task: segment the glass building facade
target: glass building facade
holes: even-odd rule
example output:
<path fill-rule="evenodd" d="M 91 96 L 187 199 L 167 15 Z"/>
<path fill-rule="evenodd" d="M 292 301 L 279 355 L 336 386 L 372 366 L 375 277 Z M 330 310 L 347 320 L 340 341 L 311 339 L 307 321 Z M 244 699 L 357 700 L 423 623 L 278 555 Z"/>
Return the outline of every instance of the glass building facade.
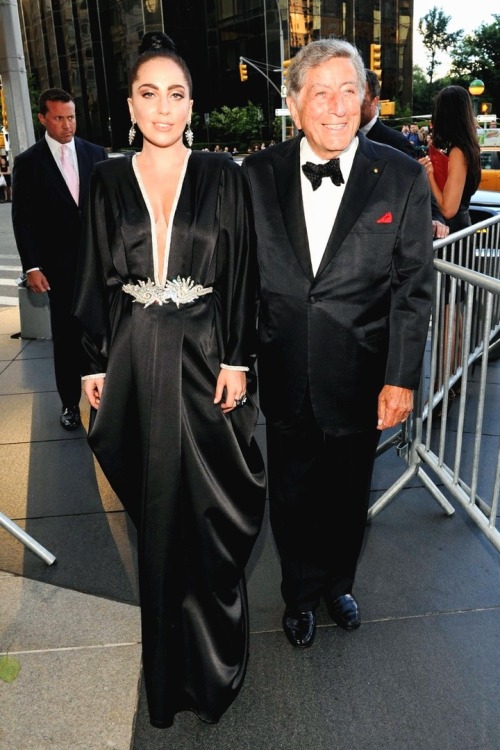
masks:
<path fill-rule="evenodd" d="M 206 115 L 222 106 L 245 106 L 249 101 L 263 109 L 264 135 L 270 135 L 276 108 L 281 107 L 281 65 L 308 42 L 327 36 L 341 36 L 357 46 L 368 66 L 372 41 L 381 44 L 382 98 L 396 100 L 403 105 L 412 105 L 412 48 L 413 0 L 191 0 L 19 0 L 20 23 L 26 64 L 33 86 L 39 91 L 54 86 L 69 90 L 77 101 L 78 135 L 115 150 L 128 147 L 127 135 L 130 126 L 127 102 L 127 75 L 136 57 L 141 38 L 146 31 L 163 30 L 173 38 L 192 73 L 194 84 L 194 109 L 203 125 Z M 240 56 L 247 62 L 248 80 L 241 83 L 239 73 Z"/>

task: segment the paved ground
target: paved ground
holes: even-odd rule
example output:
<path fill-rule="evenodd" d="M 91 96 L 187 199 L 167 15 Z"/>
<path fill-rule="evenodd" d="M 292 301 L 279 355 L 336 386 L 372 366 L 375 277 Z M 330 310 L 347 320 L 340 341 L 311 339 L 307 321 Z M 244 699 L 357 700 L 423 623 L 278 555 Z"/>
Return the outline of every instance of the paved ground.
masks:
<path fill-rule="evenodd" d="M 86 442 L 86 426 L 73 433 L 64 432 L 58 422 L 60 408 L 53 378 L 51 341 L 19 339 L 20 321 L 18 305 L 0 307 L 0 509 L 57 557 L 49 567 L 8 532 L 0 527 L 0 660 L 5 653 L 20 664 L 20 674 L 11 682 L 0 681 L 0 750 L 352 750 L 500 750 L 500 556 L 460 507 L 448 518 L 416 478 L 369 525 L 355 592 L 362 608 L 363 627 L 349 634 L 332 625 L 323 609 L 319 613 L 319 630 L 314 646 L 303 653 L 291 649 L 282 632 L 278 564 L 268 525 L 264 526 L 248 570 L 251 623 L 251 657 L 246 681 L 239 697 L 217 726 L 206 726 L 189 713 L 178 716 L 172 729 L 159 730 L 149 726 L 141 678 L 139 618 L 134 534 L 120 504 L 95 465 Z M 406 467 L 391 450 L 377 460 L 372 496 L 375 501 Z M 500 363 L 491 363 L 489 378 L 500 387 Z M 498 451 L 499 419 L 492 440 L 492 461 Z M 261 422 L 256 435 L 264 450 L 264 428 Z"/>
<path fill-rule="evenodd" d="M 17 305 L 18 293 L 17 285 L 15 280 L 21 274 L 21 264 L 16 245 L 12 229 L 11 216 L 11 202 L 0 203 L 0 306 L 9 305 Z"/>

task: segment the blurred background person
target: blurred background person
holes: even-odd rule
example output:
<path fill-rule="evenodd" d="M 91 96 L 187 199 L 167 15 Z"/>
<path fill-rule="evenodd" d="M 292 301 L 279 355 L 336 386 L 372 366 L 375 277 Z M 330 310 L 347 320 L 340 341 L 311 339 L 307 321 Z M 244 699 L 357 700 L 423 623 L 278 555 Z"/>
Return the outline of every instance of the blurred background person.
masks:
<path fill-rule="evenodd" d="M 413 123 L 409 127 L 409 132 L 407 137 L 409 141 L 412 145 L 417 154 L 423 142 L 423 138 L 419 128 L 417 124 Z"/>
<path fill-rule="evenodd" d="M 12 198 L 11 183 L 11 174 L 9 162 L 7 155 L 0 155 L 0 174 L 4 177 L 5 185 L 3 189 L 4 193 L 4 197 L 3 202 L 10 202 Z"/>

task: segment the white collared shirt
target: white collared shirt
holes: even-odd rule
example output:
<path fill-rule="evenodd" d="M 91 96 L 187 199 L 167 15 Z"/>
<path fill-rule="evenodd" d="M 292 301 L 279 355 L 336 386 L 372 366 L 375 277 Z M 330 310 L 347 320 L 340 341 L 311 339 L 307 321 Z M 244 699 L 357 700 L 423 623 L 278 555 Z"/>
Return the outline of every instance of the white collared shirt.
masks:
<path fill-rule="evenodd" d="M 345 182 L 339 186 L 335 186 L 330 178 L 323 178 L 321 186 L 314 192 L 311 183 L 302 171 L 302 165 L 308 161 L 318 164 L 325 164 L 327 160 L 319 159 L 310 146 L 307 140 L 304 136 L 300 144 L 300 157 L 301 185 L 304 213 L 313 271 L 315 275 L 318 269 L 331 233 L 350 173 L 353 161 L 358 145 L 358 140 L 356 136 L 347 149 L 339 155 L 342 174 Z"/>
<path fill-rule="evenodd" d="M 363 126 L 359 128 L 360 132 L 362 132 L 365 136 L 370 131 L 377 121 L 379 116 L 378 112 L 370 121 Z"/>
<path fill-rule="evenodd" d="M 62 174 L 64 175 L 61 164 L 61 143 L 49 136 L 46 131 L 45 137 L 52 154 Z M 72 162 L 73 167 L 78 178 L 79 178 L 78 162 L 75 145 L 74 138 L 67 144 L 69 151 L 69 156 Z"/>

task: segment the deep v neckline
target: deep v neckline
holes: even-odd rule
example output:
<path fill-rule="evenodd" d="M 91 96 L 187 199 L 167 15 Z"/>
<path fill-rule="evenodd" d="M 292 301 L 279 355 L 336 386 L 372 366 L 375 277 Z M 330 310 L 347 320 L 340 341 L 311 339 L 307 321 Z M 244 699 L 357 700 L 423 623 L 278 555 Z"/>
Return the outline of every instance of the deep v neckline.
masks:
<path fill-rule="evenodd" d="M 143 182 L 137 163 L 137 158 L 138 154 L 134 154 L 132 158 L 132 167 L 140 190 L 150 218 L 154 276 L 154 282 L 164 288 L 167 279 L 168 267 L 173 226 L 176 212 L 187 168 L 189 158 L 192 152 L 187 151 L 179 178 L 167 225 L 163 263 L 163 269 L 160 279 L 159 268 L 158 239 L 156 229 L 156 223 L 153 209 Z"/>

